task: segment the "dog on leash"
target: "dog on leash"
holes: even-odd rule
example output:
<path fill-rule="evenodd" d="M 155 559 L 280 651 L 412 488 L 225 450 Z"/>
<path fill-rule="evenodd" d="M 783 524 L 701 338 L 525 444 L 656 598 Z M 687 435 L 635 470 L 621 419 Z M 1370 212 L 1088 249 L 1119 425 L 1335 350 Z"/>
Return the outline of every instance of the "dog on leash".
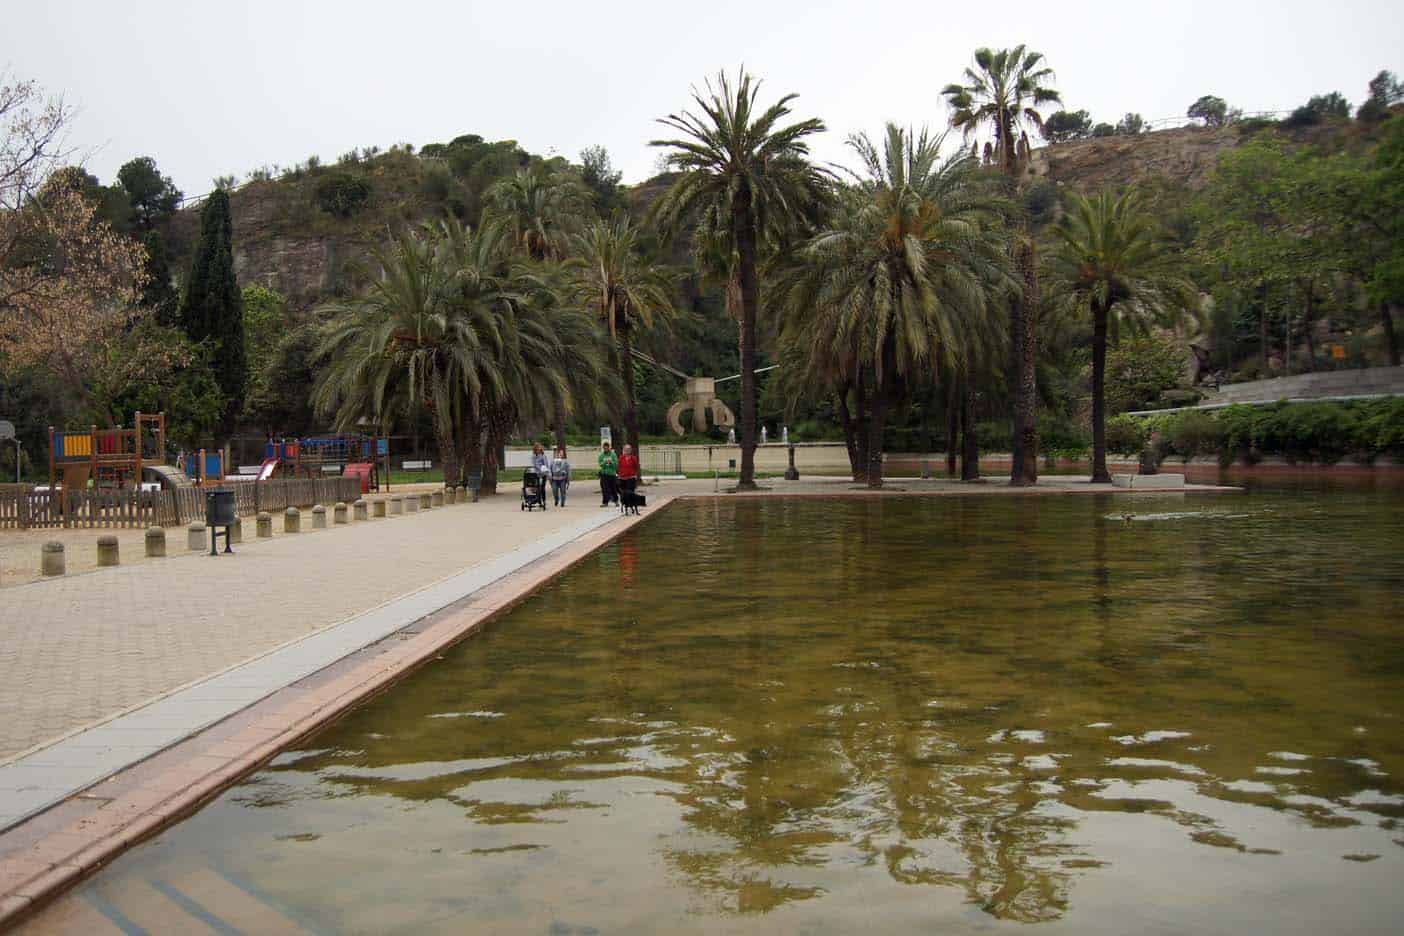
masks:
<path fill-rule="evenodd" d="M 640 507 L 646 507 L 646 496 L 633 491 L 621 490 L 619 493 L 621 512 L 626 514 L 631 513 L 638 515 Z"/>

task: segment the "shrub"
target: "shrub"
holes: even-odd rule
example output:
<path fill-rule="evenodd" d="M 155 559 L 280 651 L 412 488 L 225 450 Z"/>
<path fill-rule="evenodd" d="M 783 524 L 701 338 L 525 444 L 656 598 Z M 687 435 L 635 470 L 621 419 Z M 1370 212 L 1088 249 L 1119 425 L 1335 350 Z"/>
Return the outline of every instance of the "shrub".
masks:
<path fill-rule="evenodd" d="M 1214 411 L 1193 410 L 1124 419 L 1138 424 L 1143 432 L 1161 431 L 1167 451 L 1185 457 L 1217 452 L 1222 465 L 1241 459 L 1251 462 L 1268 455 L 1295 461 L 1333 463 L 1348 455 L 1367 462 L 1384 454 L 1404 461 L 1404 398 L 1397 397 L 1370 401 L 1281 403 L 1257 406 L 1241 404 Z M 1120 420 L 1108 422 L 1108 448 L 1113 451 L 1112 426 Z"/>
<path fill-rule="evenodd" d="M 1142 451 L 1149 433 L 1143 423 L 1134 417 L 1119 416 L 1106 421 L 1106 445 L 1109 452 L 1122 455 L 1134 455 Z"/>
<path fill-rule="evenodd" d="M 338 217 L 349 218 L 362 208 L 369 198 L 371 190 L 368 182 L 362 178 L 341 172 L 329 174 L 318 183 L 315 190 L 315 199 L 321 210 Z"/>
<path fill-rule="evenodd" d="M 1207 412 L 1191 411 L 1175 414 L 1179 417 L 1170 421 L 1164 435 L 1164 443 L 1170 452 L 1188 459 L 1201 454 L 1210 454 L 1218 452 L 1222 439 L 1222 432 L 1215 418 Z"/>

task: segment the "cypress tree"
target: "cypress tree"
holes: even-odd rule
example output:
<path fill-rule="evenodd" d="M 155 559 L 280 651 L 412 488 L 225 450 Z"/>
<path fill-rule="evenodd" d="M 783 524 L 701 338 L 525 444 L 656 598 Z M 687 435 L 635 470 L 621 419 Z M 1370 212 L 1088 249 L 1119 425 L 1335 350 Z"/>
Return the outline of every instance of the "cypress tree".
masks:
<path fill-rule="evenodd" d="M 241 292 L 234 273 L 232 253 L 232 228 L 228 196 L 224 190 L 215 190 L 209 197 L 203 209 L 201 235 L 180 308 L 180 324 L 194 343 L 208 342 L 212 372 L 225 400 L 224 416 L 220 426 L 221 435 L 232 431 L 234 421 L 243 406 L 247 376 L 245 340 Z"/>

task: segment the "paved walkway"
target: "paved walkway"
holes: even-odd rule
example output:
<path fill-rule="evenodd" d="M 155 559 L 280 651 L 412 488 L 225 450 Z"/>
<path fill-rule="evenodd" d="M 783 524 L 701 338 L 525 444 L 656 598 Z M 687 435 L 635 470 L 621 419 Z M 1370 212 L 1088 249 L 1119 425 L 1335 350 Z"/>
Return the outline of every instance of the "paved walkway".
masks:
<path fill-rule="evenodd" d="M 6 588 L 0 595 L 0 762 L 40 745 L 342 621 L 604 512 L 587 496 L 563 510 L 523 513 L 516 497 L 503 494 L 483 501 L 258 541 L 247 528 L 245 541 L 232 556 L 182 555 Z M 184 544 L 172 539 L 173 554 Z"/>

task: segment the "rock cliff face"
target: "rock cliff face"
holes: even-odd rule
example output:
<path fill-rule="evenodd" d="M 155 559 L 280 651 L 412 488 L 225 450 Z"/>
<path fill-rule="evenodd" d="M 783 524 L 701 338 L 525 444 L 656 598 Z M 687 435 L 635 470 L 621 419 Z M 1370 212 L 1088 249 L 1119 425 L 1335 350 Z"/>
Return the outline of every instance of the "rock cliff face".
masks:
<path fill-rule="evenodd" d="M 1167 130 L 1127 137 L 1111 137 L 1079 140 L 1049 145 L 1032 152 L 1027 173 L 1033 178 L 1045 178 L 1085 191 L 1111 186 L 1123 186 L 1154 175 L 1162 175 L 1194 189 L 1203 188 L 1222 151 L 1238 145 L 1241 133 L 1234 127 L 1212 129 L 1192 127 Z"/>

